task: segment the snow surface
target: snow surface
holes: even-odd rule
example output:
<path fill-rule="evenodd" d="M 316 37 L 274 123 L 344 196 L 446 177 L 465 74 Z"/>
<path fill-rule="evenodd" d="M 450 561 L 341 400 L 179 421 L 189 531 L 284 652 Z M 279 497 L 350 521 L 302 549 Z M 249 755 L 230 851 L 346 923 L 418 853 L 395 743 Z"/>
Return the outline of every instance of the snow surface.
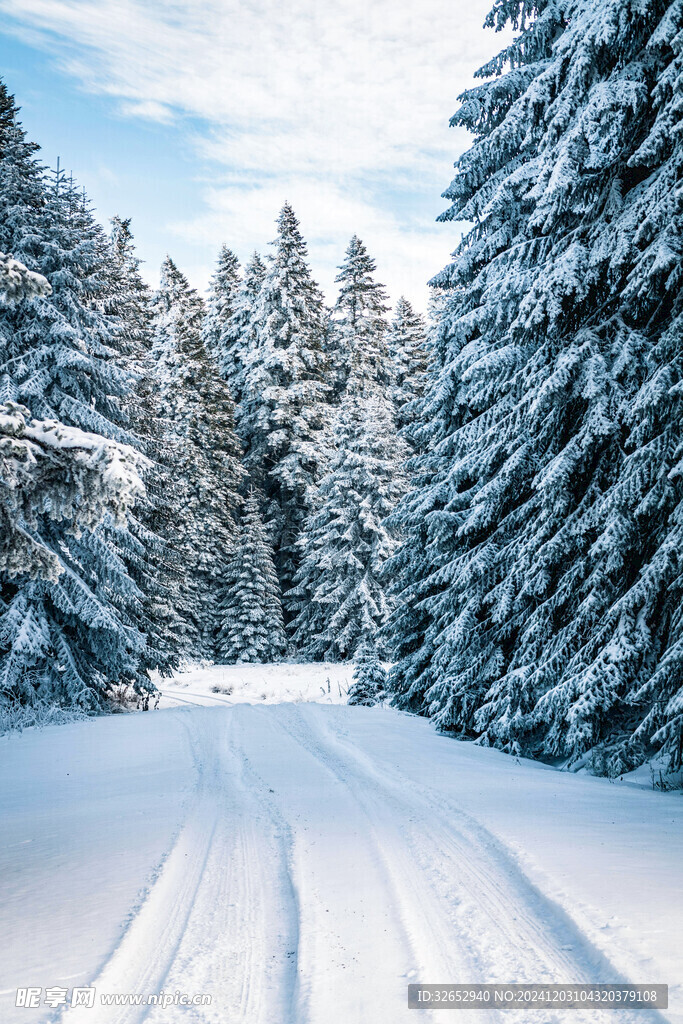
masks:
<path fill-rule="evenodd" d="M 225 666 L 194 667 L 176 675 L 171 681 L 155 675 L 154 680 L 163 693 L 159 703 L 160 708 L 192 704 L 211 705 L 223 704 L 299 702 L 346 703 L 348 690 L 353 681 L 353 665 L 337 663 L 296 664 L 281 663 L 277 664 L 249 664 Z"/>
<path fill-rule="evenodd" d="M 80 1009 L 62 1015 L 66 1024 L 173 1024 L 177 1021 L 211 1024 L 393 1024 L 445 1019 L 443 1015 L 406 1009 L 407 982 L 620 981 L 669 983 L 670 1010 L 525 1015 L 538 1024 L 554 1021 L 683 1022 L 681 975 L 681 795 L 560 772 L 440 736 L 429 722 L 386 708 L 349 707 L 338 703 L 351 671 L 348 666 L 279 666 L 194 669 L 165 685 L 164 709 L 12 734 L 0 741 L 0 879 L 0 1021 L 61 1020 L 60 1011 L 14 1008 L 16 986 L 93 985 L 102 993 L 206 992 L 214 996 L 211 1007 Z M 520 1022 L 517 1012 L 459 1014 L 457 1020 Z M 231 694 L 211 692 L 215 685 L 234 688 Z"/>

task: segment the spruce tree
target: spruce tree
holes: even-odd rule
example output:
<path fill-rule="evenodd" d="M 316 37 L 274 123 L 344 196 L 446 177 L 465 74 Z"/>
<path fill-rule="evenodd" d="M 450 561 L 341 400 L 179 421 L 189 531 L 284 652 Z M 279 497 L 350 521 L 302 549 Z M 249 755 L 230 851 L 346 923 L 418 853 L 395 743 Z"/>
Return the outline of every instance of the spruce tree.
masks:
<path fill-rule="evenodd" d="M 367 381 L 371 380 L 384 387 L 390 386 L 392 376 L 386 343 L 387 321 L 387 298 L 384 286 L 374 280 L 376 265 L 358 236 L 353 236 L 346 251 L 344 261 L 335 280 L 339 285 L 339 294 L 331 315 L 328 344 L 336 397 L 342 395 L 351 372 Z"/>
<path fill-rule="evenodd" d="M 349 690 L 348 699 L 348 705 L 357 705 L 374 706 L 384 696 L 387 686 L 387 674 L 379 659 L 377 651 L 377 645 L 374 638 L 367 638 L 360 646 L 357 653 L 352 685 Z"/>
<path fill-rule="evenodd" d="M 295 646 L 311 659 L 345 660 L 354 656 L 360 645 L 385 625 L 390 607 L 382 575 L 384 563 L 395 547 L 392 535 L 382 521 L 393 509 L 405 487 L 404 466 L 408 448 L 398 436 L 395 412 L 389 389 L 393 378 L 386 347 L 385 291 L 374 279 L 375 265 L 359 238 L 353 236 L 337 279 L 341 290 L 332 314 L 330 333 L 337 392 L 342 394 L 341 405 L 328 430 L 330 465 L 315 494 L 313 509 L 306 521 L 299 544 L 301 561 L 290 596 L 291 607 L 297 614 L 292 624 Z"/>
<path fill-rule="evenodd" d="M 413 450 L 417 448 L 417 439 L 414 435 L 413 425 L 418 421 L 418 401 L 423 396 L 426 385 L 428 362 L 428 353 L 426 343 L 426 327 L 423 318 L 415 312 L 407 299 L 400 297 L 395 307 L 394 316 L 386 336 L 386 345 L 391 366 L 392 380 L 391 394 L 396 409 L 397 425 Z"/>
<path fill-rule="evenodd" d="M 143 487 L 139 472 L 143 461 L 133 449 L 55 421 L 34 419 L 27 408 L 13 403 L 0 404 L 0 529 L 4 540 L 0 551 L 0 701 L 31 703 L 42 700 L 98 708 L 112 682 L 132 677 L 142 686 L 136 663 L 121 648 L 122 625 L 115 606 L 107 606 L 95 589 L 88 593 L 88 577 L 63 544 L 54 543 L 60 533 L 85 532 L 92 538 L 104 517 L 125 523 L 127 511 Z"/>
<path fill-rule="evenodd" d="M 119 346 L 130 360 L 136 371 L 140 373 L 145 362 L 149 358 L 152 324 L 151 292 L 140 274 L 141 260 L 137 257 L 130 218 L 124 219 L 116 215 L 110 222 L 111 226 L 109 238 L 113 257 L 108 274 L 109 308 L 123 321 L 119 337 Z M 129 394 L 125 399 L 131 406 L 135 402 Z"/>
<path fill-rule="evenodd" d="M 50 177 L 45 214 L 49 221 L 52 248 L 56 239 L 63 250 L 54 301 L 77 336 L 86 337 L 91 353 L 96 357 L 88 375 L 67 391 L 65 375 L 58 382 L 65 388 L 61 396 L 59 386 L 49 391 L 55 409 L 63 421 L 140 447 L 131 432 L 126 407 L 135 379 L 135 367 L 128 357 L 129 331 L 122 302 L 111 302 L 116 289 L 116 260 L 109 240 L 91 212 L 85 193 L 76 186 L 72 179 L 58 170 Z M 105 514 L 98 528 L 70 538 L 67 543 L 74 564 L 100 604 L 114 611 L 118 620 L 129 634 L 138 638 L 136 669 L 141 689 L 149 685 L 146 669 L 157 667 L 158 658 L 148 643 L 150 632 L 144 596 L 138 585 L 133 565 L 141 556 L 144 547 L 131 531 L 132 515 L 124 519 Z M 60 295 L 59 287 L 68 281 L 72 278 L 66 294 Z M 62 321 L 60 339 L 64 339 Z"/>
<path fill-rule="evenodd" d="M 152 351 L 153 335 L 152 294 L 140 275 L 140 261 L 136 254 L 130 219 L 114 217 L 111 222 L 112 261 L 109 274 L 107 309 L 118 316 L 123 326 L 120 343 L 125 364 L 132 374 L 132 386 L 122 401 L 136 445 L 149 459 L 144 475 L 145 490 L 129 514 L 126 530 L 117 532 L 113 540 L 118 542 L 121 555 L 142 595 L 142 613 L 137 622 L 146 635 L 148 666 L 168 674 L 177 664 L 182 647 L 183 623 L 175 608 L 178 601 L 179 587 L 184 571 L 168 538 L 173 537 L 174 458 L 164 442 L 166 424 L 158 392 Z"/>
<path fill-rule="evenodd" d="M 234 363 L 233 350 L 235 342 L 231 332 L 231 325 L 240 284 L 239 262 L 236 255 L 224 244 L 219 253 L 216 269 L 211 279 L 205 317 L 202 327 L 202 335 L 205 347 L 224 377 L 229 381 L 234 375 Z"/>
<path fill-rule="evenodd" d="M 497 2 L 486 24 L 520 28 L 515 41 L 479 72 L 484 83 L 466 94 L 452 123 L 469 128 L 475 138 L 446 194 L 453 204 L 443 218 L 474 223 L 436 283 L 447 294 L 434 343 L 438 372 L 422 406 L 422 428 L 431 449 L 418 459 L 419 482 L 395 519 L 410 535 L 392 564 L 401 604 L 392 626 L 398 660 L 391 682 L 402 704 L 434 713 L 437 723 L 515 752 L 572 758 L 597 744 L 606 744 L 608 770 L 621 773 L 661 747 L 681 763 L 681 653 L 680 572 L 674 551 L 680 539 L 681 286 L 681 6 L 660 0 L 635 6 L 627 0 L 572 0 L 563 6 L 539 1 L 521 23 L 519 2 Z"/>
<path fill-rule="evenodd" d="M 232 396 L 238 407 L 242 401 L 245 387 L 245 373 L 250 353 L 254 351 L 258 343 L 255 316 L 256 301 L 265 277 L 266 267 L 258 253 L 254 253 L 244 269 L 244 275 L 234 299 L 231 319 L 224 332 L 222 342 L 225 355 L 220 364 L 221 371 L 227 382 Z M 248 436 L 243 440 L 248 443 Z"/>
<path fill-rule="evenodd" d="M 156 361 L 160 395 L 167 411 L 168 429 L 166 440 L 173 455 L 173 489 L 169 496 L 177 516 L 172 540 L 184 572 L 178 610 L 183 620 L 183 653 L 192 657 L 213 657 L 218 626 L 217 591 L 224 578 L 225 566 L 235 535 L 234 511 L 238 505 L 242 470 L 239 462 L 240 450 L 233 424 L 234 406 L 224 382 L 204 347 L 201 334 L 205 305 L 171 259 L 167 257 L 162 266 L 160 288 L 156 297 L 155 335 L 153 354 Z"/>
<path fill-rule="evenodd" d="M 150 683 L 144 672 L 146 642 L 136 624 L 134 611 L 140 594 L 115 549 L 98 525 L 106 516 L 106 493 L 87 495 L 75 476 L 58 490 L 48 484 L 61 464 L 68 474 L 68 462 L 54 451 L 71 447 L 86 461 L 102 466 L 117 444 L 129 440 L 120 403 L 130 379 L 118 362 L 121 322 L 105 310 L 104 297 L 110 250 L 105 236 L 73 182 L 59 171 L 47 179 L 17 118 L 17 110 L 3 85 L 0 91 L 0 221 L 3 244 L 31 270 L 44 273 L 53 288 L 50 295 L 39 295 L 0 311 L 0 397 L 18 411 L 12 431 L 22 444 L 37 428 L 43 432 L 42 456 L 36 454 L 37 466 L 52 467 L 43 487 L 32 493 L 31 515 L 20 509 L 27 533 L 52 563 L 53 571 L 37 571 L 31 558 L 23 567 L 15 562 L 3 582 L 0 604 L 0 671 L 5 691 L 22 700 L 49 699 L 91 707 L 101 707 L 110 686 L 121 679 L 142 688 Z M 110 520 L 124 528 L 115 497 L 116 456 L 112 455 Z"/>
<path fill-rule="evenodd" d="M 42 234 L 40 229 L 41 213 L 45 201 L 43 175 L 43 169 L 36 155 L 40 146 L 29 141 L 18 117 L 19 110 L 4 83 L 0 81 L 0 250 L 25 265 L 32 272 L 41 272 L 38 263 L 41 253 L 40 241 Z M 8 382 L 6 378 L 0 384 L 0 399 L 12 398 L 6 391 Z M 11 313 L 6 307 L 3 315 L 6 323 Z"/>
<path fill-rule="evenodd" d="M 129 442 L 121 405 L 132 380 L 120 360 L 123 325 L 118 316 L 108 314 L 106 306 L 111 250 L 101 226 L 97 224 L 81 192 L 60 168 L 47 176 L 41 206 L 19 230 L 14 254 L 30 238 L 34 264 L 52 283 L 52 295 L 4 312 L 2 322 L 6 332 L 5 347 L 10 360 L 4 365 L 10 398 L 25 402 L 34 414 L 55 419 L 84 429 Z"/>
<path fill-rule="evenodd" d="M 329 390 L 326 380 L 327 365 L 324 350 L 325 319 L 321 293 L 312 278 L 307 261 L 307 249 L 291 206 L 285 203 L 277 221 L 278 233 L 275 248 L 255 303 L 252 323 L 256 342 L 247 354 L 244 375 L 244 385 L 238 410 L 238 427 L 245 449 L 244 461 L 253 483 L 264 494 L 268 527 L 274 544 L 277 569 L 287 615 L 287 594 L 298 563 L 296 542 L 315 487 L 320 478 L 324 452 L 322 446 L 326 396 Z"/>
<path fill-rule="evenodd" d="M 390 608 L 384 574 L 385 562 L 395 549 L 395 539 L 384 523 L 405 488 L 403 468 L 407 447 L 397 434 L 392 404 L 369 383 L 352 376 L 331 430 L 336 443 L 329 468 L 316 491 L 314 510 L 306 521 L 300 542 L 301 562 L 290 597 L 292 608 L 299 612 L 293 622 L 293 647 L 309 659 L 334 661 L 347 660 L 386 623 Z"/>
<path fill-rule="evenodd" d="M 217 659 L 222 663 L 251 662 L 266 663 L 280 660 L 286 652 L 286 642 L 279 585 L 273 559 L 272 550 L 266 536 L 259 509 L 258 497 L 253 491 L 246 500 L 242 515 L 238 536 L 225 570 L 225 582 L 219 593 L 218 610 L 220 621 L 217 643 Z"/>

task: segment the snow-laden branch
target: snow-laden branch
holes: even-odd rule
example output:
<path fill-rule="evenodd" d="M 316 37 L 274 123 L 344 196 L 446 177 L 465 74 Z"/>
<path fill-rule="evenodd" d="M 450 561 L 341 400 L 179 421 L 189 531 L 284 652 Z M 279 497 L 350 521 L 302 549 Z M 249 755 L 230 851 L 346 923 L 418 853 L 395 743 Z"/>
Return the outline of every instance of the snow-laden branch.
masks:
<path fill-rule="evenodd" d="M 51 519 L 71 521 L 73 530 L 94 529 L 107 514 L 122 521 L 131 505 L 145 490 L 140 476 L 149 461 L 132 447 L 50 420 L 35 420 L 24 406 L 13 403 L 0 404 L 0 520 L 2 524 L 3 543 L 0 549 L 0 569 L 13 575 L 43 573 L 53 575 L 57 570 L 57 558 L 41 541 L 36 531 L 38 513 L 47 514 Z"/>
<path fill-rule="evenodd" d="M 23 264 L 0 252 L 0 301 L 7 303 L 15 302 L 25 298 L 37 295 L 49 295 L 52 290 L 50 284 L 42 275 L 29 271 Z"/>

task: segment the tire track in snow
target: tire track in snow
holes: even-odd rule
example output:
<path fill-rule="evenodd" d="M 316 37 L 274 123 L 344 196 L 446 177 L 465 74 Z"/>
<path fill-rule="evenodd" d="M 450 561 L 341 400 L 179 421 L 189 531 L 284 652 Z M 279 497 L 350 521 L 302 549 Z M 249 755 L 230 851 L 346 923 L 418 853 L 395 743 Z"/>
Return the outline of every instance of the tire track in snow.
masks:
<path fill-rule="evenodd" d="M 450 802 L 439 799 L 429 803 L 422 788 L 416 794 L 413 782 L 382 769 L 350 740 L 344 739 L 310 706 L 278 707 L 283 726 L 353 790 L 373 820 L 392 819 L 406 823 L 395 844 L 386 850 L 389 871 L 394 870 L 399 899 L 408 917 L 416 912 L 414 901 L 404 900 L 417 866 L 432 886 L 431 901 L 422 902 L 421 911 L 431 902 L 431 921 L 436 925 L 445 916 L 444 909 L 449 900 L 471 956 L 478 962 L 477 976 L 482 980 L 517 981 L 626 981 L 561 908 L 541 893 L 496 838 L 481 825 Z M 621 1022 L 660 1023 L 666 1019 L 658 1012 L 624 1010 L 609 1018 Z M 453 972 L 438 978 L 432 969 L 418 980 L 440 983 L 453 978 Z M 575 1012 L 571 1020 L 595 1022 L 594 1010 L 588 1016 Z M 562 1013 L 545 1017 L 543 1022 L 566 1019 Z M 504 1019 L 511 1022 L 520 1016 L 506 1009 Z M 453 880 L 461 894 L 453 903 Z"/>
<path fill-rule="evenodd" d="M 296 973 L 290 958 L 297 945 L 297 915 L 288 872 L 286 837 L 264 798 L 263 787 L 241 752 L 234 714 L 210 712 L 208 717 L 221 726 L 217 739 L 222 775 L 218 794 L 219 821 L 210 856 L 182 939 L 167 978 L 167 991 L 208 992 L 214 996 L 211 1007 L 153 1009 L 147 1019 L 150 1024 L 165 1024 L 176 1020 L 221 1024 L 228 1020 L 233 1024 L 268 1024 L 275 1019 L 286 1024 L 298 1018 L 284 1009 L 292 1004 Z"/>
<path fill-rule="evenodd" d="M 91 984 L 96 988 L 96 1007 L 67 1008 L 59 1019 L 62 1024 L 169 1024 L 181 1020 L 186 1024 L 270 1024 L 274 1019 L 280 1024 L 298 1021 L 295 954 L 298 944 L 298 921 L 288 862 L 288 830 L 264 798 L 264 785 L 252 771 L 235 736 L 235 719 L 230 711 L 211 707 L 178 713 L 186 730 L 198 774 L 189 813 L 145 900 L 110 957 Z M 153 995 L 161 991 L 211 994 L 211 1006 L 101 1006 L 100 993 Z"/>
<path fill-rule="evenodd" d="M 369 806 L 366 797 L 368 778 L 358 778 L 358 785 L 352 785 L 348 773 L 340 772 L 337 765 L 315 739 L 311 731 L 301 727 L 298 712 L 279 706 L 278 711 L 278 724 L 344 787 L 362 812 L 366 822 L 366 836 L 374 846 L 377 859 L 381 864 L 389 891 L 384 894 L 399 915 L 403 939 L 413 968 L 405 977 L 401 995 L 406 1005 L 408 982 L 429 979 L 437 983 L 457 977 L 476 977 L 481 967 L 469 946 L 461 941 L 452 910 L 453 899 L 442 899 L 442 893 L 436 903 L 422 871 L 416 871 L 416 862 L 406 846 L 404 829 L 398 824 L 403 820 L 402 815 L 377 814 L 377 807 Z M 420 1020 L 443 1020 L 439 1012 L 426 1009 L 420 1012 Z M 485 1010 L 477 1010 L 477 1021 L 482 1024 L 496 1019 L 494 1014 Z M 412 1020 L 412 1015 L 406 1008 L 406 1020 Z"/>
<path fill-rule="evenodd" d="M 288 959 L 285 988 L 281 993 L 277 1012 L 268 1017 L 268 1021 L 275 1019 L 284 1023 L 298 1024 L 305 1019 L 305 994 L 300 990 L 299 977 L 300 913 L 299 895 L 294 879 L 292 866 L 293 854 L 293 838 L 289 824 L 280 813 L 272 796 L 273 792 L 254 767 L 244 749 L 238 714 L 233 716 L 232 740 L 230 746 L 232 755 L 238 760 L 244 781 L 252 801 L 258 809 L 257 813 L 265 813 L 269 820 L 276 849 L 277 885 L 271 888 L 269 899 L 279 899 L 281 916 L 285 923 L 284 948 Z M 244 1016 L 245 1024 L 251 1024 L 252 1018 Z M 245 977 L 245 985 L 250 986 L 250 979 Z"/>
<path fill-rule="evenodd" d="M 477 821 L 429 787 L 420 787 L 359 747 L 325 707 L 293 705 L 207 707 L 175 712 L 187 730 L 198 776 L 188 814 L 148 896 L 93 983 L 98 992 L 151 994 L 160 990 L 211 993 L 211 1007 L 104 1007 L 67 1010 L 59 1020 L 65 1024 L 272 1024 L 395 1024 L 414 1021 L 405 999 L 408 981 L 441 982 L 460 980 L 542 981 L 619 980 L 618 975 L 562 910 L 539 892 L 504 846 Z M 609 1024 L 650 1024 L 664 1019 L 659 1013 L 611 1011 Z M 477 1011 L 476 1022 L 520 1022 L 519 1012 Z M 419 1019 L 441 1021 L 439 1013 L 422 1011 Z M 537 1024 L 567 1018 L 542 1013 Z M 571 1024 L 582 1024 L 585 1015 L 574 1010 Z"/>
<path fill-rule="evenodd" d="M 212 693 L 197 694 L 183 689 L 179 692 L 172 690 L 162 690 L 158 691 L 166 698 L 176 700 L 182 703 L 197 707 L 213 707 L 214 705 L 205 703 L 206 700 L 211 700 L 218 704 L 233 706 L 235 702 L 224 697 L 220 697 Z M 187 700 L 186 697 L 198 697 L 200 702 Z M 181 692 L 184 696 L 180 696 Z"/>
<path fill-rule="evenodd" d="M 286 727 L 280 705 L 276 709 L 257 707 L 239 709 L 244 719 L 241 735 L 260 737 L 259 748 L 252 752 L 262 771 L 276 773 L 282 764 L 281 780 L 275 784 L 283 813 L 291 820 L 295 843 L 294 874 L 300 894 L 302 923 L 301 986 L 306 998 L 300 1002 L 297 1024 L 332 1024 L 337 1022 L 373 1020 L 373 1024 L 393 1024 L 400 1019 L 413 1020 L 407 1008 L 407 986 L 428 963 L 439 963 L 443 977 L 449 977 L 457 966 L 465 973 L 464 952 L 441 914 L 424 913 L 428 893 L 419 874 L 398 873 L 386 854 L 387 846 L 404 846 L 399 828 L 382 820 L 381 836 L 354 789 L 329 768 L 302 735 Z M 439 1020 L 434 1011 L 421 1011 L 420 1020 Z M 491 1019 L 489 1013 L 478 1011 L 479 1024 Z M 273 761 L 272 751 L 277 750 L 282 762 Z M 412 907 L 411 915 L 404 914 L 405 901 Z"/>
<path fill-rule="evenodd" d="M 154 993 L 161 989 L 182 938 L 196 893 L 201 882 L 216 825 L 217 814 L 211 791 L 219 770 L 214 749 L 201 745 L 198 719 L 185 715 L 182 723 L 188 727 L 188 737 L 198 775 L 189 814 L 146 899 L 126 930 L 119 944 L 92 983 L 98 993 Z M 145 1019 L 147 1006 L 97 1006 L 97 1024 L 134 1024 Z M 65 1024 L 93 1024 L 93 1013 L 91 1007 L 66 1008 L 59 1019 Z"/>

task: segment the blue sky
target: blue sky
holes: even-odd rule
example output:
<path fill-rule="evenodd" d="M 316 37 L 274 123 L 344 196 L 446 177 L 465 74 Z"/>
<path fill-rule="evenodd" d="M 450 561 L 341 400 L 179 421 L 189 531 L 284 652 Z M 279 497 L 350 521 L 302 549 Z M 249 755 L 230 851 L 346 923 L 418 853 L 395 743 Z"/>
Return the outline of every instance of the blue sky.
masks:
<path fill-rule="evenodd" d="M 423 308 L 427 297 L 426 280 L 446 263 L 461 233 L 457 225 L 435 223 L 455 158 L 468 143 L 464 133 L 447 128 L 460 91 L 472 83 L 472 73 L 505 42 L 482 25 L 491 0 L 371 0 L 336 0 L 335 4 L 311 0 L 99 0 L 1 0 L 0 71 L 22 108 L 22 118 L 31 137 L 41 144 L 46 164 L 60 160 L 86 188 L 103 222 L 115 213 L 130 216 L 147 278 L 154 284 L 161 259 L 169 251 L 199 289 L 205 289 L 219 245 L 224 241 L 244 260 L 255 247 L 266 252 L 280 205 L 288 198 L 300 217 L 315 274 L 330 300 L 334 297 L 334 273 L 352 233 L 364 239 L 394 300 L 402 293 Z"/>

